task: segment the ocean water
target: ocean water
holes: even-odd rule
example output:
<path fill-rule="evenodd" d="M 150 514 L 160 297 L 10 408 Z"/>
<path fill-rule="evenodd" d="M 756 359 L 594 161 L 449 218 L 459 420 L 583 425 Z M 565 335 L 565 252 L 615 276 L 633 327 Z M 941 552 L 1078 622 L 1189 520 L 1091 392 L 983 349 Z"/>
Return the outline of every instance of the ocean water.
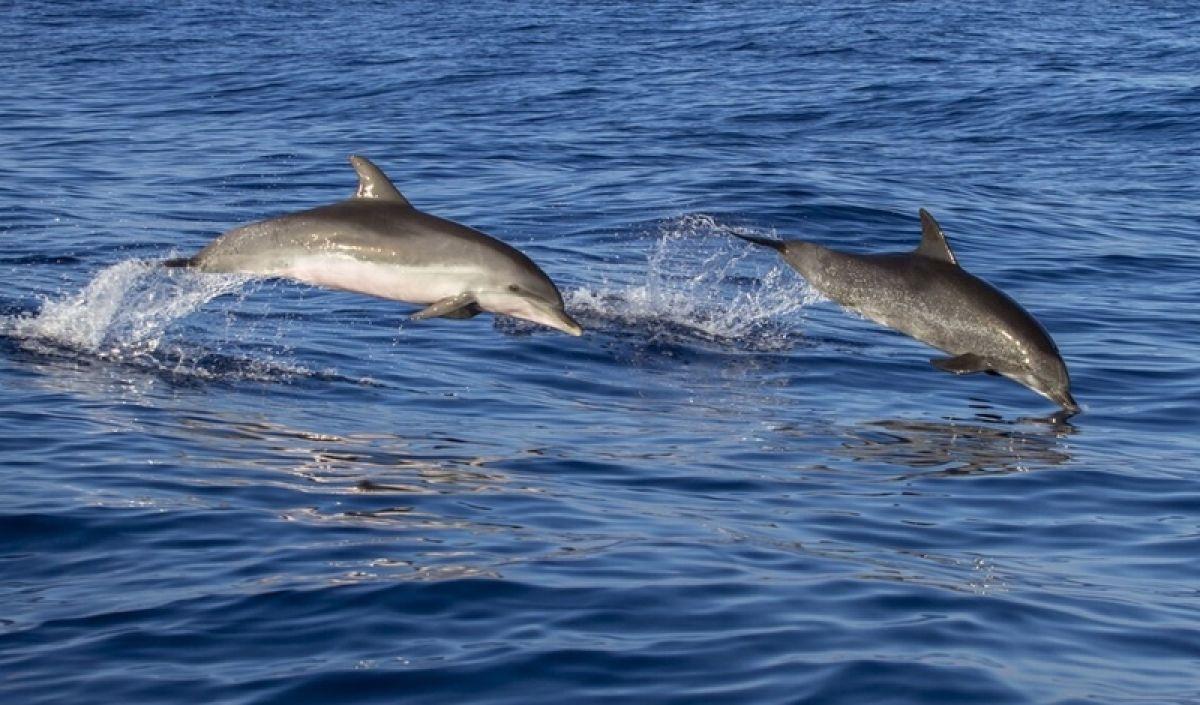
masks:
<path fill-rule="evenodd" d="M 0 4 L 0 702 L 9 703 L 1197 703 L 1200 699 L 1200 22 L 1195 3 L 577 2 L 44 3 Z M 524 250 L 552 276 L 587 333 L 578 339 L 508 319 L 407 321 L 414 306 L 284 282 L 161 270 L 157 260 L 188 254 L 236 224 L 343 199 L 355 189 L 350 153 L 369 155 L 419 208 L 480 228 Z M 733 233 L 808 239 L 859 253 L 915 247 L 921 206 L 938 216 L 962 264 L 1015 297 L 1047 327 L 1064 353 L 1084 412 L 1063 423 L 1048 402 L 1006 379 L 944 375 L 928 365 L 934 350 L 837 309 L 768 251 L 745 245 Z"/>

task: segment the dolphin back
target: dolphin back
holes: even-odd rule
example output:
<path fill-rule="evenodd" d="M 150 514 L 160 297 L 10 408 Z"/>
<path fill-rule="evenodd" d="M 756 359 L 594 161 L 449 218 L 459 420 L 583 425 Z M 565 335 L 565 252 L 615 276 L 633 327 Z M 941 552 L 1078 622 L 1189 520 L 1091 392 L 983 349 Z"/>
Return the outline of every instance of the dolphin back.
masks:
<path fill-rule="evenodd" d="M 735 236 L 746 241 L 762 246 L 768 247 L 782 253 L 786 248 L 786 242 L 778 240 L 747 235 L 739 233 L 734 233 Z"/>

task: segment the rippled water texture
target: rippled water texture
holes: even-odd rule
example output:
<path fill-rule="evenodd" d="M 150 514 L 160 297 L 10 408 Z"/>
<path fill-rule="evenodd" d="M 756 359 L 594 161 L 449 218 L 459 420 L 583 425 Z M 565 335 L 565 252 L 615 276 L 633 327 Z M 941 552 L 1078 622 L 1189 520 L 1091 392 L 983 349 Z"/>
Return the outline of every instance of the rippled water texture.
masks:
<path fill-rule="evenodd" d="M 1200 703 L 1200 315 L 1197 310 L 1200 155 L 1200 24 L 1194 3 L 664 3 L 17 4 L 0 7 L 0 661 L 0 701 L 7 703 L 1025 703 Z M 407 321 L 414 306 L 275 281 L 158 268 L 237 224 L 334 201 L 354 192 L 350 153 L 371 156 L 418 207 L 490 232 L 525 251 L 553 277 L 587 333 L 578 339 L 509 319 Z M 774 254 L 733 236 L 804 238 L 858 253 L 915 247 L 921 206 L 939 218 L 961 263 L 1023 303 L 1060 345 L 1085 412 L 1064 424 L 1046 401 L 1004 378 L 947 376 L 927 364 L 934 351 L 826 303 Z"/>

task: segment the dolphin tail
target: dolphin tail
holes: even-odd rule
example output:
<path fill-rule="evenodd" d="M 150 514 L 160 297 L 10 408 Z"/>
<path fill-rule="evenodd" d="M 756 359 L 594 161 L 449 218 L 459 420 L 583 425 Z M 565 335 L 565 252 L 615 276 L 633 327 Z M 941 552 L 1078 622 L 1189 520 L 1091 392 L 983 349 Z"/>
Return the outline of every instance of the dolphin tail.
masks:
<path fill-rule="evenodd" d="M 786 245 L 785 241 L 740 234 L 741 233 L 732 233 L 737 237 L 752 243 L 774 249 L 782 253 L 785 251 Z"/>
<path fill-rule="evenodd" d="M 196 266 L 196 257 L 185 257 L 183 258 L 176 258 L 165 260 L 161 263 L 161 266 L 171 268 L 184 268 Z"/>

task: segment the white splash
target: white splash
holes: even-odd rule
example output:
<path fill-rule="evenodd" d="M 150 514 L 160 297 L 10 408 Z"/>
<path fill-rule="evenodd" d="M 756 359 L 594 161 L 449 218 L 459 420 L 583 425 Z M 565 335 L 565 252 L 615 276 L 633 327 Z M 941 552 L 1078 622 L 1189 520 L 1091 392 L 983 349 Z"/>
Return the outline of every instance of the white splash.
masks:
<path fill-rule="evenodd" d="M 38 313 L 8 320 L 8 333 L 28 347 L 51 345 L 68 348 L 107 358 L 121 359 L 154 352 L 164 340 L 164 335 L 170 325 L 216 297 L 241 290 L 249 278 L 235 275 L 197 275 L 189 272 L 164 270 L 159 263 L 143 260 L 127 260 L 103 269 L 82 291 L 54 300 L 47 298 Z"/>
<path fill-rule="evenodd" d="M 774 233 L 720 224 L 709 215 L 688 215 L 666 222 L 647 260 L 642 281 L 622 285 L 612 283 L 566 291 L 567 309 L 593 322 L 615 321 L 627 327 L 649 329 L 653 340 L 687 337 L 759 350 L 775 350 L 791 348 L 798 335 L 795 322 L 787 319 L 822 298 L 773 252 L 748 244 L 734 237 L 735 233 L 774 237 Z"/>

